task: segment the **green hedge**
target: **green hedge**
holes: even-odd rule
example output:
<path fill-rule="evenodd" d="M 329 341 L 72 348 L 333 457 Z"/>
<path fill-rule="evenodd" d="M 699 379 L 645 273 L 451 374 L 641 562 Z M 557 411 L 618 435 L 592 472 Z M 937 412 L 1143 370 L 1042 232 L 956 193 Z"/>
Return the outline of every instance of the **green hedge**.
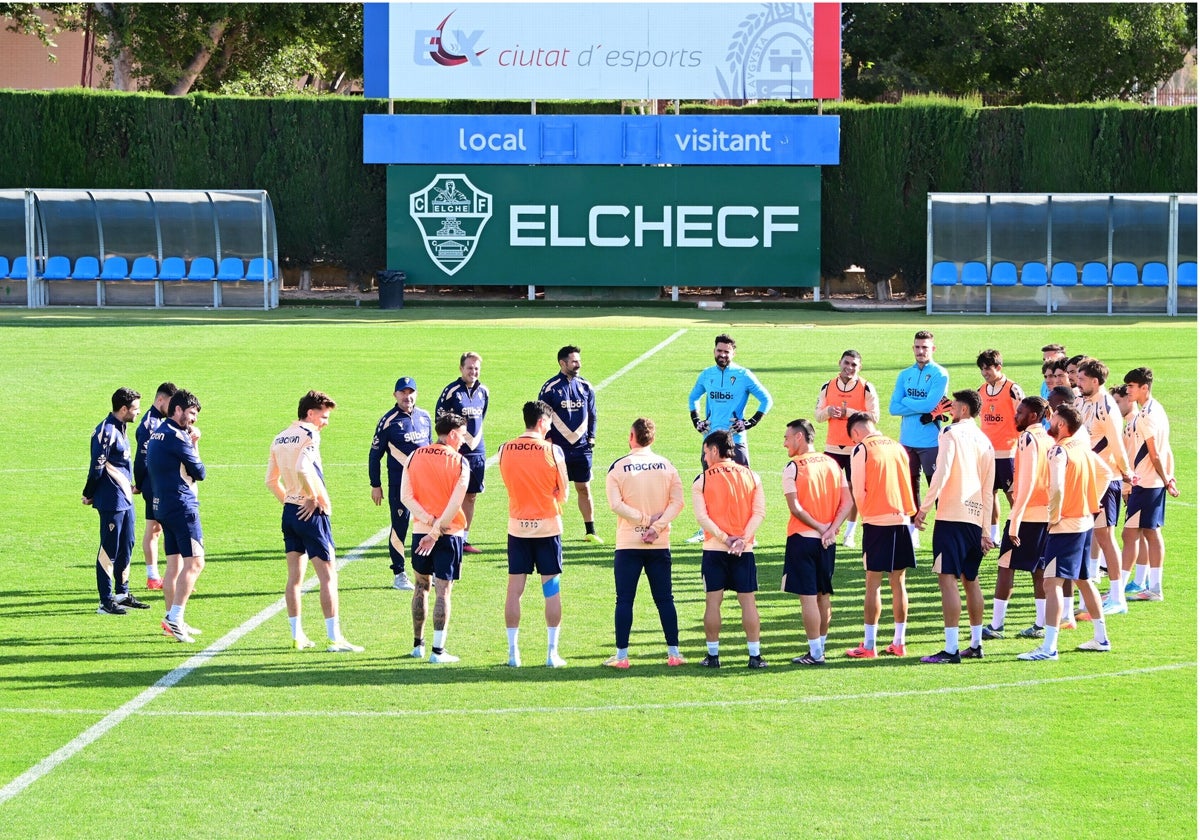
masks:
<path fill-rule="evenodd" d="M 282 259 L 294 264 L 335 263 L 357 272 L 383 267 L 385 251 L 385 167 L 362 165 L 362 114 L 387 112 L 384 101 L 334 97 L 239 98 L 198 94 L 180 98 L 75 90 L 46 92 L 0 91 L 0 187 L 266 189 L 275 207 Z M 823 113 L 841 115 L 841 165 L 824 168 L 821 269 L 829 276 L 856 262 L 875 280 L 899 273 L 911 288 L 924 287 L 927 192 L 1196 192 L 1197 108 L 1151 108 L 1120 103 L 1073 106 L 982 107 L 976 103 L 918 97 L 896 105 L 828 104 Z M 528 101 L 395 101 L 395 113 L 529 113 Z M 814 104 L 771 103 L 734 109 L 684 102 L 682 113 L 815 114 Z M 619 113 L 620 102 L 538 102 L 538 113 Z"/>

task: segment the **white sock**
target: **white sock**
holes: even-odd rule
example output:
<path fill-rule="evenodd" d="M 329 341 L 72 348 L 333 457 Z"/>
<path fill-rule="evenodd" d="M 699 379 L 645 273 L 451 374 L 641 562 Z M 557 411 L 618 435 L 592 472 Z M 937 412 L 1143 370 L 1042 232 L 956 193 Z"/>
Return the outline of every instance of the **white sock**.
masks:
<path fill-rule="evenodd" d="M 713 642 L 706 642 L 707 653 L 712 656 L 719 656 L 719 641 Z"/>
<path fill-rule="evenodd" d="M 827 642 L 827 634 L 825 634 L 820 636 L 819 640 L 822 653 L 823 655 Z"/>
<path fill-rule="evenodd" d="M 680 657 L 680 652 L 678 646 L 667 645 L 667 649 L 668 655 L 674 657 Z M 620 650 L 617 652 L 620 653 Z M 627 650 L 627 648 L 623 650 Z"/>
<path fill-rule="evenodd" d="M 998 523 L 991 526 L 991 541 L 998 546 L 1001 540 L 1000 526 Z"/>
<path fill-rule="evenodd" d="M 1045 627 L 1045 619 L 1046 599 L 1035 599 L 1035 624 L 1040 627 Z"/>
<path fill-rule="evenodd" d="M 1153 592 L 1162 593 L 1162 582 L 1163 568 L 1161 567 L 1149 567 L 1148 588 Z"/>
<path fill-rule="evenodd" d="M 551 652 L 557 651 L 560 626 L 547 627 L 548 641 L 548 650 Z"/>
<path fill-rule="evenodd" d="M 160 574 L 156 565 L 150 564 L 146 564 L 147 580 L 160 580 Z"/>
<path fill-rule="evenodd" d="M 463 535 L 463 540 L 464 544 L 469 543 L 469 528 L 468 530 L 464 530 Z"/>
<path fill-rule="evenodd" d="M 618 659 L 628 659 L 628 647 L 624 648 L 618 648 L 616 651 L 616 655 Z"/>
<path fill-rule="evenodd" d="M 874 650 L 876 645 L 876 640 L 878 624 L 864 624 L 864 648 Z"/>
<path fill-rule="evenodd" d="M 893 644 L 898 645 L 904 645 L 905 643 L 906 622 L 898 622 L 895 624 L 894 631 Z"/>
<path fill-rule="evenodd" d="M 1073 597 L 1060 597 L 1062 617 L 1061 621 L 1066 622 L 1074 622 L 1074 615 L 1072 610 L 1073 604 Z"/>
<path fill-rule="evenodd" d="M 993 617 L 990 627 L 995 630 L 1001 630 L 1004 626 L 1008 602 L 1007 600 L 993 599 Z"/>
<path fill-rule="evenodd" d="M 815 639 L 808 639 L 809 653 L 814 659 L 818 659 L 822 658 L 821 646 L 819 637 Z"/>
<path fill-rule="evenodd" d="M 433 648 L 444 649 L 445 645 L 446 630 L 438 631 L 436 629 L 434 633 Z"/>
<path fill-rule="evenodd" d="M 955 627 L 944 627 L 945 641 L 945 651 L 952 654 L 959 650 L 959 629 L 956 625 Z"/>
<path fill-rule="evenodd" d="M 1126 570 L 1122 569 L 1120 576 L 1120 583 L 1122 590 L 1128 583 L 1132 573 L 1132 569 Z"/>
<path fill-rule="evenodd" d="M 748 652 L 750 656 L 760 656 L 760 642 L 753 642 L 747 641 Z"/>
<path fill-rule="evenodd" d="M 1057 651 L 1059 631 L 1059 627 L 1051 627 L 1047 626 L 1045 629 L 1045 636 L 1042 648 L 1048 652 L 1053 652 Z"/>
<path fill-rule="evenodd" d="M 1147 579 L 1149 571 L 1149 564 L 1136 564 L 1134 568 L 1135 572 L 1134 580 L 1136 585 L 1140 588 L 1145 588 L 1147 583 Z"/>
<path fill-rule="evenodd" d="M 518 648 L 518 636 L 519 628 L 514 627 L 506 628 L 509 651 L 510 655 L 515 654 Z"/>
<path fill-rule="evenodd" d="M 288 620 L 292 637 L 294 639 L 298 638 L 303 635 L 303 631 L 301 627 L 301 617 L 297 616 L 293 617 L 289 616 Z"/>
<path fill-rule="evenodd" d="M 341 638 L 341 632 L 339 618 L 335 615 L 333 618 L 325 618 L 328 640 L 335 641 Z"/>
<path fill-rule="evenodd" d="M 1093 619 L 1094 638 L 1096 642 L 1101 642 L 1107 641 L 1106 622 L 1103 616 Z"/>
<path fill-rule="evenodd" d="M 983 624 L 979 625 L 970 625 L 970 645 L 972 648 L 979 647 L 982 642 L 982 636 Z"/>
<path fill-rule="evenodd" d="M 844 539 L 848 539 L 852 537 L 856 528 L 857 524 L 856 520 L 847 522 L 844 535 Z"/>

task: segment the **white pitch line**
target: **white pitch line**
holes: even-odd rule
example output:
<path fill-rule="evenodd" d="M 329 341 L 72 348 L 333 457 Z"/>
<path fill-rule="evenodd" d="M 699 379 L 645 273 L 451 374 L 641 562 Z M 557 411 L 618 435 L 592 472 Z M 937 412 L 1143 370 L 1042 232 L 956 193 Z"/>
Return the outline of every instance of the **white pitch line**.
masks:
<path fill-rule="evenodd" d="M 969 686 L 945 686 L 928 689 L 901 690 L 777 698 L 758 698 L 741 700 L 689 701 L 663 703 L 587 706 L 510 707 L 505 708 L 456 710 L 456 714 L 482 716 L 540 713 L 576 713 L 581 714 L 765 706 L 780 706 L 944 695 L 1018 688 L 1025 688 L 1110 678 L 1131 677 L 1197 667 L 1194 661 L 1103 673 L 1025 680 Z M 303 710 L 257 711 L 203 710 L 184 711 L 158 710 L 137 710 L 136 715 L 152 717 L 242 718 L 400 718 L 444 715 L 444 709 L 417 710 L 389 709 L 380 711 L 372 710 Z M 0 708 L 0 714 L 57 715 L 88 715 L 105 714 L 99 710 L 75 709 L 48 710 L 41 709 Z"/>
<path fill-rule="evenodd" d="M 627 364 L 595 386 L 594 390 L 598 392 L 645 361 L 686 333 L 687 328 L 681 328 L 669 337 Z M 489 457 L 485 463 L 485 468 L 495 467 L 499 460 L 499 452 Z"/>
<path fill-rule="evenodd" d="M 0 789 L 0 804 L 5 803 L 93 743 L 130 716 L 141 713 L 146 706 L 195 670 L 285 609 L 285 601 L 281 598 L 166 674 L 151 686 L 115 710 L 109 712 L 99 721 Z M 390 533 L 390 527 L 382 530 L 355 548 L 338 562 L 339 569 L 363 556 L 366 550 L 382 542 Z M 317 583 L 314 576 L 305 583 L 304 588 L 308 591 Z"/>

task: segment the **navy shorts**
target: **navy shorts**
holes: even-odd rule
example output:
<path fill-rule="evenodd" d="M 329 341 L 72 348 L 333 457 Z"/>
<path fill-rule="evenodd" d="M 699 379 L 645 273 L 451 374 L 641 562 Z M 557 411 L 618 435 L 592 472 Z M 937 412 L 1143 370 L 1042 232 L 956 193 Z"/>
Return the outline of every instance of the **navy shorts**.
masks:
<path fill-rule="evenodd" d="M 981 526 L 971 523 L 948 520 L 937 520 L 934 524 L 932 542 L 934 558 L 933 571 L 938 574 L 946 574 L 972 581 L 977 579 L 983 555 L 981 543 L 982 531 Z"/>
<path fill-rule="evenodd" d="M 826 451 L 825 454 L 835 460 L 841 468 L 848 483 L 851 475 L 851 455 L 846 453 L 838 452 L 830 452 Z"/>
<path fill-rule="evenodd" d="M 1007 493 L 1011 492 L 1014 476 L 1014 458 L 995 458 L 995 474 L 993 486 L 993 492 L 1000 491 Z"/>
<path fill-rule="evenodd" d="M 758 590 L 756 565 L 753 552 L 745 552 L 740 555 L 733 555 L 726 552 L 706 550 L 702 552 L 701 573 L 706 592 L 732 590 L 738 593 L 752 593 Z"/>
<path fill-rule="evenodd" d="M 508 538 L 508 571 L 510 575 L 530 575 L 536 570 L 539 575 L 550 576 L 561 574 L 563 569 L 561 536 L 535 537 L 517 537 L 510 534 Z"/>
<path fill-rule="evenodd" d="M 460 579 L 463 550 L 463 540 L 461 536 L 442 535 L 437 540 L 430 555 L 418 555 L 417 546 L 424 534 L 418 534 L 414 532 L 410 557 L 410 564 L 414 572 L 446 581 L 451 581 Z"/>
<path fill-rule="evenodd" d="M 585 483 L 590 481 L 592 477 L 592 455 L 591 451 L 581 452 L 573 451 L 565 454 L 565 463 L 569 481 L 577 483 Z"/>
<path fill-rule="evenodd" d="M 1031 522 L 1023 521 L 1018 530 L 1019 546 L 1014 546 L 1009 536 L 1009 523 L 1005 524 L 1000 547 L 998 567 L 1028 572 L 1032 573 L 1039 568 L 1047 530 L 1047 524 L 1043 522 Z"/>
<path fill-rule="evenodd" d="M 836 545 L 823 547 L 819 538 L 793 534 L 787 536 L 781 591 L 796 595 L 813 596 L 821 594 L 833 594 L 832 581 L 836 551 Z"/>
<path fill-rule="evenodd" d="M 1087 562 L 1089 557 L 1093 531 L 1089 530 L 1085 532 L 1057 534 L 1048 532 L 1044 547 L 1042 561 L 1045 571 L 1043 575 L 1047 578 L 1059 578 L 1065 580 L 1086 580 L 1088 575 Z"/>
<path fill-rule="evenodd" d="M 183 557 L 195 557 L 204 555 L 202 529 L 198 511 L 193 510 L 181 513 L 159 521 L 164 535 L 164 551 L 168 556 L 177 554 Z"/>
<path fill-rule="evenodd" d="M 472 453 L 463 456 L 470 469 L 470 477 L 466 493 L 475 494 L 484 492 L 485 484 L 486 454 L 478 454 Z"/>
<path fill-rule="evenodd" d="M 336 557 L 329 516 L 317 510 L 307 521 L 301 521 L 298 516 L 300 509 L 299 504 L 284 504 L 281 527 L 284 538 L 285 551 L 289 553 L 295 552 L 307 555 L 312 560 L 332 561 Z"/>
<path fill-rule="evenodd" d="M 1164 487 L 1150 488 L 1134 486 L 1128 498 L 1125 527 L 1129 528 L 1152 529 L 1161 528 L 1165 520 L 1165 511 L 1166 491 Z"/>
<path fill-rule="evenodd" d="M 916 561 L 908 525 L 876 525 L 862 523 L 862 546 L 864 569 L 868 571 L 886 573 L 916 567 Z"/>
<path fill-rule="evenodd" d="M 157 517 L 154 502 L 153 492 L 148 488 L 141 488 L 144 504 L 144 521 L 157 521 Z"/>
<path fill-rule="evenodd" d="M 1100 508 L 1095 517 L 1095 528 L 1111 527 L 1118 524 L 1121 498 L 1121 483 L 1119 479 L 1110 483 L 1100 500 Z"/>

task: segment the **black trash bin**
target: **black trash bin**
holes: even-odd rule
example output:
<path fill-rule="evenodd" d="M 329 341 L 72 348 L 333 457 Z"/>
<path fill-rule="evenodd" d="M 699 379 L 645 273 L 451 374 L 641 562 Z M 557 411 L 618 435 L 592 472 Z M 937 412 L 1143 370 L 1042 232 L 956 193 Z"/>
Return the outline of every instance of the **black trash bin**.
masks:
<path fill-rule="evenodd" d="M 406 275 L 403 271 L 393 270 L 376 271 L 376 278 L 378 286 L 379 306 L 380 310 L 389 310 L 402 309 L 404 305 L 404 286 L 406 279 Z"/>

